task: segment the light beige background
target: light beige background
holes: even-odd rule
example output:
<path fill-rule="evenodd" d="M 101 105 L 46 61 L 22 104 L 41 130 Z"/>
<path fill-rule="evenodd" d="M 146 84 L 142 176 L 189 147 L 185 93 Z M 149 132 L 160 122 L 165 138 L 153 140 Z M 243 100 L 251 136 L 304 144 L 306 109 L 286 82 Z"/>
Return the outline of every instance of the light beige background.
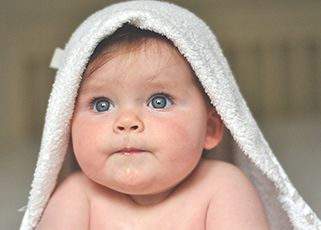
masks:
<path fill-rule="evenodd" d="M 176 0 L 174 2 L 192 10 L 206 21 L 216 33 L 238 81 L 242 92 L 272 148 L 286 170 L 291 180 L 308 202 L 320 216 L 321 210 L 321 131 L 321 0 L 282 0 L 258 1 L 250 0 L 200 1 Z M 47 100 L 55 72 L 48 67 L 55 46 L 63 47 L 73 30 L 90 14 L 106 5 L 118 1 L 96 0 L 43 1 L 37 0 L 22 1 L 14 0 L 1 0 L 0 13 L 0 162 L 0 205 L 0 229 L 17 229 L 22 215 L 16 210 L 26 204 L 30 184 L 37 156 Z"/>

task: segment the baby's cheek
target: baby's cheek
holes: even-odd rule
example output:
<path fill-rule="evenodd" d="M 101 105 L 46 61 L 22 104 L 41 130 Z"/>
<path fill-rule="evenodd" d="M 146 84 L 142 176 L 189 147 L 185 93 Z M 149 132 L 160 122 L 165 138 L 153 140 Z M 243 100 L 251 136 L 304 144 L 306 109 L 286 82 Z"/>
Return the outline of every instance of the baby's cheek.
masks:
<path fill-rule="evenodd" d="M 72 131 L 72 135 L 73 147 L 76 157 L 80 164 L 87 162 L 90 162 L 90 160 L 92 156 L 97 150 L 98 145 L 97 140 L 99 132 L 98 125 L 93 124 L 85 120 L 80 119 L 73 123 Z"/>
<path fill-rule="evenodd" d="M 179 123 L 171 122 L 168 126 L 168 137 L 169 139 L 175 141 L 173 142 L 179 143 L 183 141 L 185 142 L 186 139 L 189 139 L 189 135 L 190 135 L 188 131 L 185 126 Z"/>
<path fill-rule="evenodd" d="M 175 120 L 170 122 L 166 122 L 166 125 L 163 126 L 164 132 L 164 137 L 166 138 L 165 143 L 170 143 L 175 149 L 179 149 L 182 151 L 187 151 L 187 149 L 196 151 L 200 137 L 198 130 L 195 130 L 191 125 L 186 122 L 181 122 L 181 120 L 177 121 Z"/>

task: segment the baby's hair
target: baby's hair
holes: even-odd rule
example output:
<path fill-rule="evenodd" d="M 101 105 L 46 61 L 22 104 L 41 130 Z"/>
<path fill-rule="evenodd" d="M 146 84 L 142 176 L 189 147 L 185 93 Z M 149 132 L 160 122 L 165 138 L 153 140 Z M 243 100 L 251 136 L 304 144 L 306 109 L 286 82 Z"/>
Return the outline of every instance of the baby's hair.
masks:
<path fill-rule="evenodd" d="M 165 37 L 155 32 L 138 28 L 128 23 L 126 23 L 119 28 L 116 32 L 109 36 L 105 38 L 98 44 L 90 58 L 84 73 L 84 77 L 89 76 L 96 70 L 110 60 L 110 58 L 114 56 L 116 52 L 123 51 L 133 51 L 141 47 L 141 45 L 157 40 L 162 40 L 174 47 L 171 41 Z"/>

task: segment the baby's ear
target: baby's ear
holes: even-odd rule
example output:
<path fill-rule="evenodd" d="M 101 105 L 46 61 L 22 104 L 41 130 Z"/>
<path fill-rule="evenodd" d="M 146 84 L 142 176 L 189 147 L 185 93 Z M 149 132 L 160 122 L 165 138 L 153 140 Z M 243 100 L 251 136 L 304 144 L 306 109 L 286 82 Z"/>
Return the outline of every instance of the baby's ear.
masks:
<path fill-rule="evenodd" d="M 221 141 L 223 137 L 224 132 L 224 128 L 223 123 L 220 117 L 214 108 L 211 108 L 209 111 L 207 125 L 207 129 L 206 136 L 204 144 L 204 149 L 208 150 L 213 148 L 217 146 Z"/>

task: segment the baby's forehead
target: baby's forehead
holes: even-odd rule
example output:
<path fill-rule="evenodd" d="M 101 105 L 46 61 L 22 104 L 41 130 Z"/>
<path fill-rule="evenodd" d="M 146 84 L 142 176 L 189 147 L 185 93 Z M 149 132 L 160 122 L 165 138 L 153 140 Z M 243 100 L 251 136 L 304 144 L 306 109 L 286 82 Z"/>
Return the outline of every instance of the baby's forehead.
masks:
<path fill-rule="evenodd" d="M 133 69 L 137 69 L 139 67 L 146 70 L 155 71 L 151 73 L 150 80 L 153 81 L 160 72 L 166 71 L 169 69 L 174 69 L 178 71 L 184 71 L 190 73 L 187 75 L 195 75 L 190 65 L 184 57 L 172 43 L 163 39 L 157 39 L 151 38 L 138 45 L 132 46 L 128 44 L 120 44 L 115 47 L 110 48 L 109 52 L 103 53 L 90 62 L 89 63 L 85 72 L 84 80 L 91 78 L 105 66 L 105 70 L 109 71 L 124 72 L 129 74 Z M 187 81 L 190 78 L 186 78 Z"/>
<path fill-rule="evenodd" d="M 111 58 L 116 57 L 120 57 L 120 61 L 126 61 L 130 63 L 135 61 L 138 58 L 146 58 L 146 65 L 150 62 L 159 62 L 159 65 L 176 65 L 184 63 L 186 65 L 190 67 L 190 65 L 182 54 L 178 50 L 170 41 L 150 38 L 137 46 L 131 46 L 127 44 L 121 44 L 116 48 L 112 54 L 111 52 Z"/>

